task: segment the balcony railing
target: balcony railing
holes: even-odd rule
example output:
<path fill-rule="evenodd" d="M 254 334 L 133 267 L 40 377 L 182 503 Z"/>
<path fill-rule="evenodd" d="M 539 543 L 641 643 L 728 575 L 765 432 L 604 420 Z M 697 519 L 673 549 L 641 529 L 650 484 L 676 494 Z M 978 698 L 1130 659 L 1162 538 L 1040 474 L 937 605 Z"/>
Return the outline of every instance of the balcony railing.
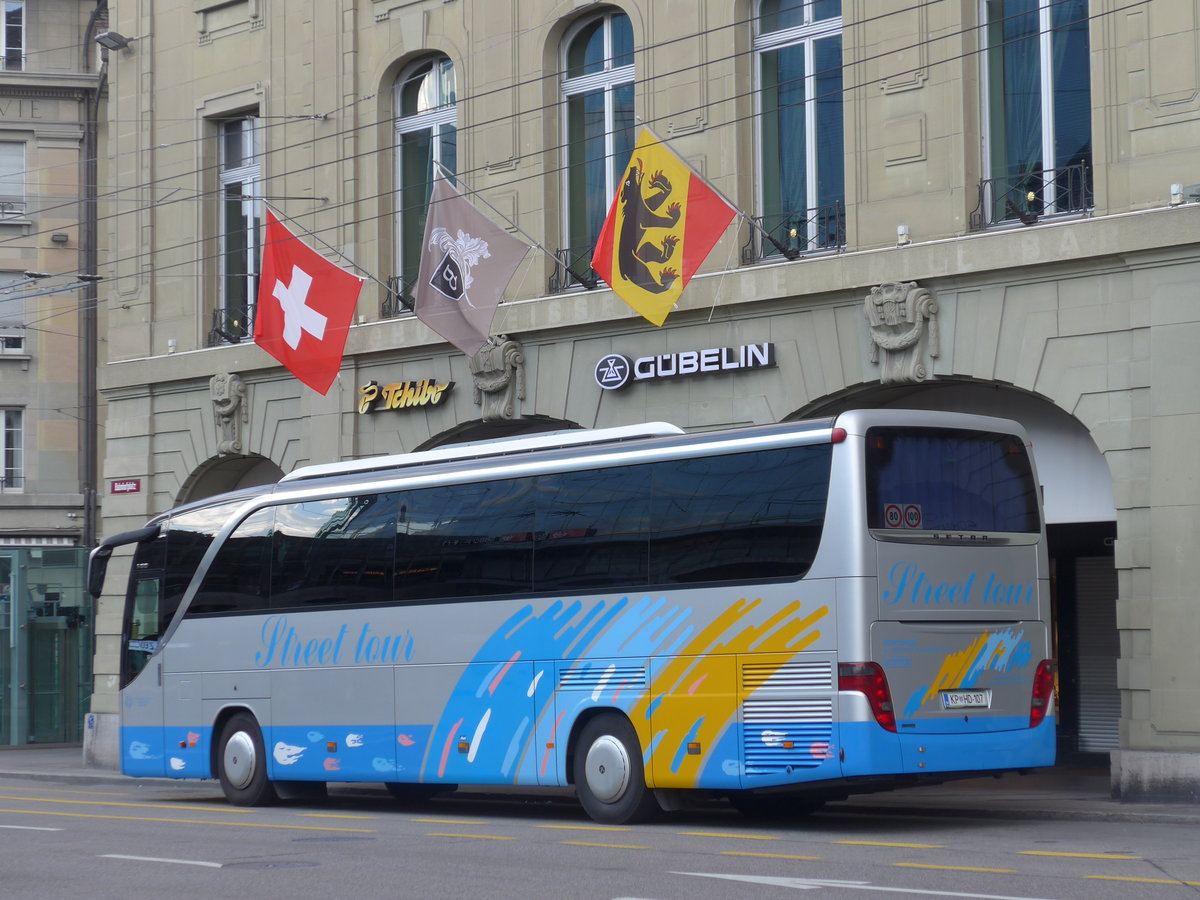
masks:
<path fill-rule="evenodd" d="M 250 306 L 229 306 L 212 311 L 212 325 L 209 335 L 209 346 L 216 346 L 227 344 L 235 344 L 252 339 L 254 309 Z"/>
<path fill-rule="evenodd" d="M 20 472 L 11 470 L 4 470 L 0 475 L 0 493 L 8 492 L 15 493 L 23 493 L 25 478 Z"/>
<path fill-rule="evenodd" d="M 24 218 L 27 213 L 27 205 L 25 200 L 21 199 L 4 199 L 0 201 L 0 219 L 15 218 Z"/>
<path fill-rule="evenodd" d="M 590 266 L 594 245 L 588 245 L 584 247 L 562 248 L 555 251 L 556 264 L 548 282 L 549 293 L 557 293 L 580 287 L 592 290 L 601 284 L 601 279 Z"/>
<path fill-rule="evenodd" d="M 1089 163 L 1083 162 L 1056 169 L 1035 171 L 982 180 L 979 184 L 978 206 L 971 216 L 971 230 L 980 230 L 1001 225 L 1019 224 L 1032 225 L 1046 217 L 1084 214 L 1093 207 L 1093 179 Z"/>
<path fill-rule="evenodd" d="M 752 220 L 758 227 L 751 229 L 749 240 L 742 250 L 742 259 L 745 264 L 769 258 L 782 256 L 791 260 L 810 253 L 839 250 L 845 246 L 845 209 L 841 202 L 827 206 L 756 217 Z"/>
<path fill-rule="evenodd" d="M 397 275 L 392 275 L 387 278 L 387 290 L 380 304 L 380 318 L 392 318 L 412 314 L 414 310 L 413 288 L 416 281 L 416 276 L 408 277 Z"/>

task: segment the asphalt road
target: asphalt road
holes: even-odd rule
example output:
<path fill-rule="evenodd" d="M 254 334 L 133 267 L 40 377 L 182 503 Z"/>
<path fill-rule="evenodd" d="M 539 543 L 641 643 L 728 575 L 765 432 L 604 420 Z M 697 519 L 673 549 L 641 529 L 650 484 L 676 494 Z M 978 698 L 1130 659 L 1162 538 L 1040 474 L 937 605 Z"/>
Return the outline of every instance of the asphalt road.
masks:
<path fill-rule="evenodd" d="M 334 789 L 328 801 L 249 809 L 230 806 L 212 783 L 62 784 L 0 775 L 0 895 L 7 900 L 30 898 L 197 898 L 211 896 L 270 898 L 355 897 L 551 898 L 669 900 L 745 897 L 869 898 L 930 897 L 1011 900 L 1106 900 L 1195 898 L 1200 892 L 1200 825 L 1098 820 L 1062 821 L 871 812 L 833 807 L 803 820 L 760 822 L 745 820 L 722 804 L 666 816 L 646 825 L 615 827 L 593 824 L 572 802 L 539 796 L 450 798 L 407 808 L 377 789 Z"/>

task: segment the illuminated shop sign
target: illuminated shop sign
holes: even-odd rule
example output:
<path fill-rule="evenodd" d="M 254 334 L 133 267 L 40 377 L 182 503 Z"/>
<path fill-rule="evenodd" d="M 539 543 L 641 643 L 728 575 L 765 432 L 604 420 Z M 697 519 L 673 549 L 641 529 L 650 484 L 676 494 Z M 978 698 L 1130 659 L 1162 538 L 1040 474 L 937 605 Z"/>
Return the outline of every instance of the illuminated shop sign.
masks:
<path fill-rule="evenodd" d="M 607 354 L 597 362 L 595 370 L 595 381 L 604 390 L 617 390 L 634 381 L 649 381 L 701 374 L 724 372 L 746 369 L 770 368 L 776 365 L 774 343 L 767 342 L 733 347 L 712 348 L 641 357 L 633 360 L 620 353 Z"/>
<path fill-rule="evenodd" d="M 437 383 L 434 379 L 393 383 L 381 386 L 373 380 L 359 388 L 358 414 L 363 414 L 395 409 L 406 409 L 424 406 L 437 406 L 453 388 L 454 382 Z"/>

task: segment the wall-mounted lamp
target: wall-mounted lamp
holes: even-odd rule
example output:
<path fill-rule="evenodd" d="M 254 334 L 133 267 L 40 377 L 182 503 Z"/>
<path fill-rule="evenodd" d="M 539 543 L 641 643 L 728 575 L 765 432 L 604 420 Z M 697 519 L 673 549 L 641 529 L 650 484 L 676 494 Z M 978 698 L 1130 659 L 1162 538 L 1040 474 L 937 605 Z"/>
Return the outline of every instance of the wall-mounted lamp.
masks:
<path fill-rule="evenodd" d="M 167 354 L 175 354 L 177 347 L 177 343 L 175 339 L 172 338 L 167 340 Z"/>
<path fill-rule="evenodd" d="M 896 240 L 897 246 L 907 246 L 911 241 L 909 234 L 909 229 L 907 225 L 903 224 L 897 226 L 896 231 Z"/>
<path fill-rule="evenodd" d="M 1182 205 L 1184 201 L 1183 190 L 1183 185 L 1180 183 L 1173 183 L 1170 187 L 1170 200 L 1169 202 L 1171 206 L 1177 206 Z"/>
<path fill-rule="evenodd" d="M 117 32 L 113 31 L 109 31 L 96 35 L 94 41 L 102 47 L 111 51 L 127 49 L 133 38 L 128 38 Z"/>
<path fill-rule="evenodd" d="M 51 234 L 51 242 L 58 244 L 66 244 L 69 240 L 69 235 L 66 233 L 60 232 L 56 232 Z"/>

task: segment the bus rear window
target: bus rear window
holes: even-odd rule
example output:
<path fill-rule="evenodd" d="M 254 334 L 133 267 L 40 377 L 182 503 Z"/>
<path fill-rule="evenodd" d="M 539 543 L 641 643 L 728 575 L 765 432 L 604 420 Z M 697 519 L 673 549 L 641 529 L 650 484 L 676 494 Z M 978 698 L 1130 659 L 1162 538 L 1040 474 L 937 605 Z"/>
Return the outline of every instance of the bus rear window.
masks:
<path fill-rule="evenodd" d="M 1034 533 L 1039 532 L 1038 497 L 1026 448 L 1018 437 L 1006 434 L 943 428 L 907 427 L 873 427 L 866 432 L 866 479 L 869 527 L 882 531 L 928 531 L 1006 533 Z"/>

